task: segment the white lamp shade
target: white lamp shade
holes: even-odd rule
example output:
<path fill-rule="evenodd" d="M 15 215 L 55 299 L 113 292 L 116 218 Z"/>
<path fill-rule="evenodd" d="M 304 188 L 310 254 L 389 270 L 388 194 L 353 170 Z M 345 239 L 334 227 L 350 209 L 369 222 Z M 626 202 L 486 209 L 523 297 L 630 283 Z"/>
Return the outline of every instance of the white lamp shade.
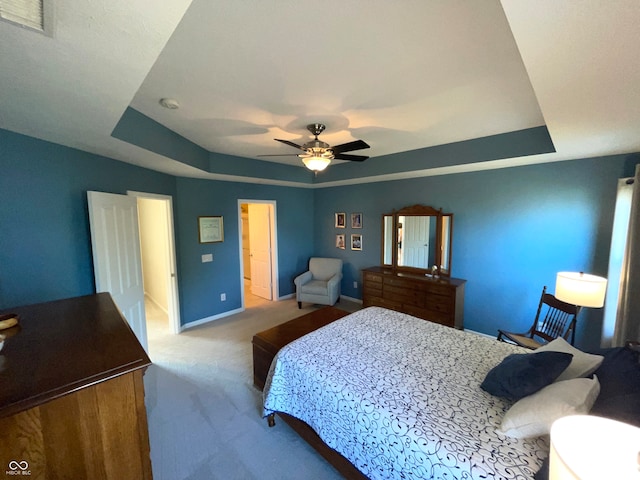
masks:
<path fill-rule="evenodd" d="M 555 297 L 564 302 L 583 307 L 599 308 L 603 306 L 606 290 L 607 280 L 602 277 L 576 272 L 558 272 L 556 281 Z"/>
<path fill-rule="evenodd" d="M 328 158 L 320 156 L 313 156 L 309 157 L 303 157 L 302 161 L 307 168 L 313 171 L 323 171 L 331 162 L 331 158 Z"/>
<path fill-rule="evenodd" d="M 640 428 L 610 419 L 588 415 L 573 415 L 560 418 L 554 422 L 550 430 L 551 440 L 549 472 L 549 480 L 569 480 L 640 479 L 640 472 L 638 468 L 638 455 L 640 451 Z"/>

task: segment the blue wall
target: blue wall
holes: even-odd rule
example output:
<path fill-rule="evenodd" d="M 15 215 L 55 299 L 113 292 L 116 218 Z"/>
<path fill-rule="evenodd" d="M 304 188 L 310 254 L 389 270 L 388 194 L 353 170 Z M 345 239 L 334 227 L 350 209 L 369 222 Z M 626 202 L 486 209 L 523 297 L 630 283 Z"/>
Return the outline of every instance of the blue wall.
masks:
<path fill-rule="evenodd" d="M 178 236 L 179 250 L 177 254 L 179 262 L 182 322 L 187 323 L 242 307 L 241 290 L 238 213 L 238 199 L 251 200 L 268 200 L 276 202 L 276 225 L 278 242 L 279 295 L 284 296 L 294 292 L 293 277 L 306 270 L 308 259 L 313 253 L 313 197 L 313 191 L 308 189 L 177 178 L 177 205 L 176 210 L 180 224 Z M 203 215 L 222 215 L 224 219 L 224 242 L 212 244 L 198 244 L 197 217 Z M 212 253 L 214 260 L 210 263 L 201 263 L 201 255 Z M 226 293 L 226 302 L 220 302 L 220 293 Z"/>
<path fill-rule="evenodd" d="M 294 292 L 293 278 L 303 271 L 313 251 L 313 190 L 305 189 L 178 178 L 55 144 L 0 130 L 0 309 L 95 293 L 86 192 L 92 190 L 123 194 L 130 190 L 174 196 L 174 216 L 179 290 L 182 325 L 241 307 L 240 272 L 237 199 L 276 200 L 279 247 L 278 267 L 280 276 L 279 293 L 284 296 Z M 225 241 L 219 244 L 198 244 L 197 219 L 198 215 L 224 215 Z M 205 253 L 214 253 L 214 262 L 202 264 L 201 257 Z M 220 302 L 221 292 L 227 293 L 227 302 Z"/>
<path fill-rule="evenodd" d="M 0 130 L 0 308 L 5 308 L 95 293 L 86 193 L 89 190 L 125 194 L 128 189 L 175 196 L 175 181 L 173 177 L 51 143 Z"/>
<path fill-rule="evenodd" d="M 279 287 L 281 297 L 294 292 L 292 278 L 304 270 L 310 255 L 338 256 L 345 260 L 343 294 L 361 299 L 360 288 L 353 289 L 354 280 L 360 285 L 360 269 L 379 264 L 381 214 L 417 202 L 454 212 L 453 276 L 466 278 L 465 327 L 493 335 L 499 326 L 515 329 L 527 328 L 543 284 L 553 289 L 557 270 L 579 270 L 606 275 L 617 178 L 632 175 L 638 155 L 608 157 L 434 177 L 317 189 L 296 188 L 177 178 L 47 142 L 0 130 L 0 308 L 93 293 L 94 286 L 86 196 L 87 189 L 117 193 L 135 190 L 174 196 L 178 277 L 182 320 L 183 324 L 239 308 L 241 299 L 237 199 L 275 200 L 277 204 Z M 198 215 L 224 215 L 225 241 L 219 244 L 200 245 L 197 241 L 197 219 Z M 596 345 L 600 334 L 601 310 L 582 311 L 577 343 L 587 346 Z M 363 212 L 363 230 L 335 229 L 334 212 Z M 335 233 L 363 233 L 363 251 L 339 250 L 335 248 Z M 214 253 L 213 263 L 200 263 L 203 253 Z M 227 302 L 219 302 L 221 292 L 227 293 Z"/>
<path fill-rule="evenodd" d="M 360 299 L 361 269 L 380 264 L 382 214 L 406 206 L 420 203 L 454 213 L 452 275 L 467 280 L 465 296 L 465 328 L 493 335 L 499 327 L 525 331 L 530 326 L 543 284 L 554 292 L 556 271 L 582 271 L 606 276 L 617 179 L 633 173 L 634 156 L 616 156 L 505 169 L 322 189 L 316 191 L 315 206 L 317 254 L 342 258 L 345 263 L 342 293 Z M 577 341 L 579 345 L 598 346 L 601 322 L 601 309 L 581 312 Z M 335 229 L 334 212 L 363 212 L 363 229 Z M 363 251 L 340 250 L 334 246 L 337 233 L 363 233 Z M 358 289 L 353 288 L 353 281 L 358 281 Z"/>

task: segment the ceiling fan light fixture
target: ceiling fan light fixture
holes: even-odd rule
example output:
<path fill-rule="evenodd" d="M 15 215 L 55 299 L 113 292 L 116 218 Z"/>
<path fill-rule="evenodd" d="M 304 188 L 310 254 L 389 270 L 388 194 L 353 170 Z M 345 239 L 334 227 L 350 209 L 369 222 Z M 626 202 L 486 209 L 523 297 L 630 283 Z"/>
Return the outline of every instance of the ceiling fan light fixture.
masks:
<path fill-rule="evenodd" d="M 304 164 L 308 169 L 317 172 L 325 170 L 327 166 L 331 163 L 331 158 L 322 156 L 305 156 L 301 157 Z"/>
<path fill-rule="evenodd" d="M 334 146 L 329 145 L 329 144 L 318 139 L 318 135 L 326 128 L 323 124 L 311 124 L 306 127 L 315 137 L 313 140 L 300 145 L 288 140 L 280 139 L 273 140 L 306 152 L 297 155 L 302 161 L 306 167 L 316 173 L 323 170 L 335 159 L 343 161 L 356 161 L 360 162 L 370 158 L 366 156 L 346 154 L 345 152 L 349 152 L 355 150 L 370 148 L 368 144 L 361 140 L 357 140 Z M 266 156 L 281 156 L 279 155 L 258 155 L 259 157 Z"/>

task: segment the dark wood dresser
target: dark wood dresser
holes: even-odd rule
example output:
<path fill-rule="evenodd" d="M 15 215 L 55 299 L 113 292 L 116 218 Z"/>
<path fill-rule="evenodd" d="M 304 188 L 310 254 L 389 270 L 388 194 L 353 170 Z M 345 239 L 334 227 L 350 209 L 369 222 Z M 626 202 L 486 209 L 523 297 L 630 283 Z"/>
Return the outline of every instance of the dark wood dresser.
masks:
<path fill-rule="evenodd" d="M 11 309 L 0 313 L 16 313 L 20 316 L 19 325 L 0 332 L 7 336 L 0 354 L 0 469 L 10 475 L 25 475 L 34 479 L 72 478 L 77 479 L 152 479 L 147 419 L 144 398 L 143 374 L 150 360 L 108 293 L 97 294 Z"/>
<path fill-rule="evenodd" d="M 424 319 L 459 329 L 463 329 L 464 300 L 464 291 L 466 280 L 445 277 L 436 279 L 419 274 L 404 272 L 382 267 L 372 267 L 363 270 L 363 307 L 374 306 L 379 306 L 409 314 Z"/>

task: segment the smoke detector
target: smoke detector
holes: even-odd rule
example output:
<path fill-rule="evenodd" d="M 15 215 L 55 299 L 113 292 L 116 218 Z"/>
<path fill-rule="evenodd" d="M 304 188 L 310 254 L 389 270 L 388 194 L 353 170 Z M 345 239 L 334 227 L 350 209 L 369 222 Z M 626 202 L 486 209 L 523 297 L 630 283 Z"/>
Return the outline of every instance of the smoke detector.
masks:
<path fill-rule="evenodd" d="M 176 99 L 166 98 L 162 98 L 159 102 L 162 107 L 169 109 L 174 110 L 179 108 L 179 104 Z"/>

